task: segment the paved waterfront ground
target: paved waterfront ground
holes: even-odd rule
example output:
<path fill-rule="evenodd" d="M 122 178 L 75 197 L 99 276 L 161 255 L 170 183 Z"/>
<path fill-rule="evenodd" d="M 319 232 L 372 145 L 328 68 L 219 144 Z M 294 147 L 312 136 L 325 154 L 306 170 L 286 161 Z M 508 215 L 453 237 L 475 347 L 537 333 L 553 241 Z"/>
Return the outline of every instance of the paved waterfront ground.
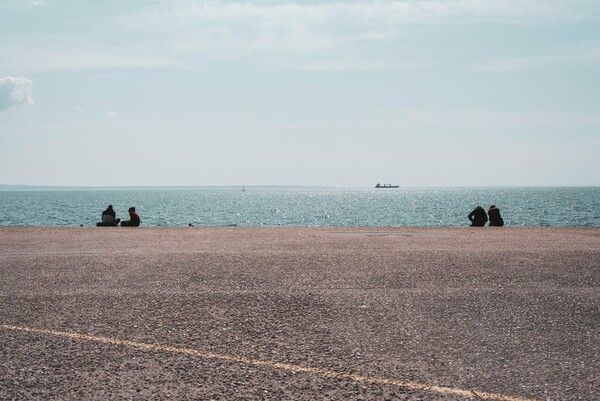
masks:
<path fill-rule="evenodd" d="M 465 400 L 600 400 L 600 229 L 510 228 L 138 228 L 0 228 L 0 399 L 129 400 L 163 399 L 226 400 Z"/>

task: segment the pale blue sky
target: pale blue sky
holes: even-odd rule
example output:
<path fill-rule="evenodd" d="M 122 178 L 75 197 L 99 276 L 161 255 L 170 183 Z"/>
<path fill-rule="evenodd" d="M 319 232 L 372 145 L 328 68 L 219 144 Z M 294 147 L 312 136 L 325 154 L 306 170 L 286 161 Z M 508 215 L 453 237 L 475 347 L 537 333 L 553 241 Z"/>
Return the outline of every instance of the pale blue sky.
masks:
<path fill-rule="evenodd" d="M 48 1 L 0 0 L 0 184 L 23 184 L 103 186 L 136 185 L 288 185 L 373 186 L 376 182 L 423 186 L 600 185 L 600 0 L 228 1 L 174 0 Z"/>

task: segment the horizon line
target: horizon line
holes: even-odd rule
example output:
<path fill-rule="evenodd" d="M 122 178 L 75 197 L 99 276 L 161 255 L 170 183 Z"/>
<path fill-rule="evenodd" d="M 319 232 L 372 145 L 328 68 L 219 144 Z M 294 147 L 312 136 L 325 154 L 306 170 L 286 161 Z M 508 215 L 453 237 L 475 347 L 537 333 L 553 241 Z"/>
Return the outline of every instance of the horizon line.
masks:
<path fill-rule="evenodd" d="M 365 186 L 344 186 L 322 185 L 299 185 L 291 184 L 287 185 L 277 184 L 254 184 L 246 185 L 242 184 L 220 185 L 57 185 L 35 184 L 0 184 L 0 190 L 23 189 L 113 189 L 117 190 L 138 189 L 182 189 L 205 188 L 323 188 L 346 189 L 375 189 L 375 185 Z M 413 185 L 399 185 L 398 189 L 409 188 L 413 189 L 418 188 L 591 188 L 600 187 L 600 185 L 586 185 L 568 184 L 542 185 L 535 184 L 531 185 L 485 185 L 481 186 L 475 185 L 427 185 L 423 186 Z"/>

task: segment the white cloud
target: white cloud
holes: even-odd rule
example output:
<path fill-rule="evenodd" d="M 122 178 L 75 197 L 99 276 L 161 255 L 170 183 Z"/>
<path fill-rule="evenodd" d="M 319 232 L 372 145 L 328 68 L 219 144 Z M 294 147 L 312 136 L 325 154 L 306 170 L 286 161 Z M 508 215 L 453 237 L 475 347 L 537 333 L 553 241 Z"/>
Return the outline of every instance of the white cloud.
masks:
<path fill-rule="evenodd" d="M 418 25 L 481 23 L 561 24 L 595 18 L 599 7 L 591 0 L 453 0 L 355 0 L 347 1 L 247 0 L 155 0 L 113 10 L 100 19 L 82 18 L 76 26 L 85 24 L 86 29 L 75 34 L 62 24 L 56 31 L 44 32 L 34 29 L 27 33 L 0 37 L 0 54 L 11 54 L 10 58 L 0 60 L 0 69 L 30 72 L 49 71 L 76 71 L 93 69 L 166 68 L 201 69 L 213 62 L 223 60 L 241 60 L 274 68 L 355 70 L 403 68 L 430 64 L 431 60 L 421 59 L 430 56 L 398 54 L 396 44 L 409 42 L 407 27 Z M 530 60 L 498 60 L 496 65 L 481 68 L 516 69 Z M 393 53 L 398 59 L 389 59 Z M 63 7 L 53 2 L 53 7 Z"/>
<path fill-rule="evenodd" d="M 24 77 L 12 77 L 8 76 L 0 79 L 0 110 L 2 110 L 13 106 L 25 104 L 32 104 L 33 102 L 31 95 L 33 87 L 33 83 L 31 80 Z"/>
<path fill-rule="evenodd" d="M 411 0 L 340 1 L 302 2 L 288 1 L 284 2 L 266 1 L 223 1 L 169 0 L 160 2 L 157 6 L 132 16 L 134 25 L 128 17 L 125 22 L 134 29 L 144 26 L 152 29 L 161 28 L 169 30 L 185 28 L 189 25 L 196 25 L 199 21 L 224 23 L 238 21 L 261 26 L 286 26 L 300 23 L 314 25 L 346 24 L 350 25 L 409 24 L 446 21 L 462 23 L 493 20 L 512 23 L 517 22 L 534 23 L 555 21 L 568 22 L 589 18 L 595 5 L 591 0 L 574 0 L 567 2 L 560 0 Z"/>
<path fill-rule="evenodd" d="M 228 59 L 242 59 L 276 68 L 341 70 L 394 69 L 405 69 L 431 64 L 431 60 L 408 59 L 390 60 L 391 51 L 376 49 L 377 42 L 385 46 L 394 46 L 406 33 L 406 27 L 420 25 L 480 23 L 533 24 L 556 23 L 560 24 L 592 18 L 597 7 L 588 0 L 574 0 L 567 3 L 561 0 L 445 0 L 362 1 L 274 1 L 164 0 L 131 14 L 123 16 L 116 21 L 116 30 L 132 37 L 159 34 L 162 42 L 156 45 L 162 47 L 173 61 L 184 67 L 204 65 L 213 61 Z M 344 55 L 344 60 L 340 60 L 340 54 Z"/>
<path fill-rule="evenodd" d="M 511 58 L 503 58 L 477 64 L 470 69 L 477 71 L 513 71 L 530 69 L 534 67 L 535 65 L 539 65 L 541 58 L 537 57 L 515 57 Z"/>
<path fill-rule="evenodd" d="M 431 63 L 421 62 L 394 62 L 380 61 L 358 60 L 351 60 L 337 59 L 339 60 L 325 61 L 310 61 L 303 63 L 299 63 L 293 67 L 298 70 L 319 71 L 378 71 L 401 70 L 421 70 L 429 67 Z"/>
<path fill-rule="evenodd" d="M 474 127 L 484 130 L 493 127 L 510 130 L 518 127 L 529 128 L 541 127 L 546 129 L 537 132 L 547 132 L 547 128 L 554 128 L 565 129 L 567 133 L 576 128 L 581 129 L 585 128 L 596 129 L 600 127 L 600 114 L 596 113 L 574 112 L 552 112 L 536 111 L 517 113 L 513 113 L 485 110 L 471 109 L 473 110 L 439 111 L 407 110 L 398 113 L 400 121 L 421 126 L 430 125 L 444 127 Z"/>
<path fill-rule="evenodd" d="M 498 59 L 477 64 L 472 69 L 476 71 L 512 71 L 532 69 L 550 65 L 571 64 L 575 63 L 592 64 L 600 63 L 600 44 L 596 43 L 594 44 L 581 44 L 567 48 L 552 49 L 545 54 L 541 54 L 528 56 Z"/>
<path fill-rule="evenodd" d="M 562 0 L 445 0 L 362 1 L 319 1 L 315 2 L 275 1 L 163 0 L 152 6 L 117 19 L 116 26 L 119 31 L 134 35 L 142 33 L 161 34 L 168 40 L 196 43 L 195 49 L 221 49 L 239 52 L 285 49 L 306 52 L 341 46 L 363 40 L 389 41 L 396 39 L 403 26 L 421 24 L 456 23 L 460 24 L 484 22 L 537 24 L 544 23 L 565 23 L 593 18 L 595 7 L 589 0 L 574 0 L 567 3 Z"/>
<path fill-rule="evenodd" d="M 8 54 L 12 55 L 0 64 L 0 68 L 13 69 L 18 68 L 27 72 L 52 71 L 60 70 L 65 71 L 76 71 L 105 68 L 150 68 L 163 67 L 169 64 L 168 60 L 163 57 L 145 53 L 134 43 L 127 45 L 115 45 L 91 39 L 70 37 L 65 35 L 45 34 L 30 34 L 17 37 L 7 37 L 0 45 L 0 54 Z"/>

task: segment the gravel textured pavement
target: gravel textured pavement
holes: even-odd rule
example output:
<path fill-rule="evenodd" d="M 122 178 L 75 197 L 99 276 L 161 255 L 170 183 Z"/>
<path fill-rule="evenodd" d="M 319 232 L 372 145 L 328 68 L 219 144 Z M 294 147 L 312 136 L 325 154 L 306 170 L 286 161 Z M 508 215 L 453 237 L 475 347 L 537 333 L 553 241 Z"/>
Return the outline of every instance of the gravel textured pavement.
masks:
<path fill-rule="evenodd" d="M 600 400 L 600 228 L 581 228 L 107 228 L 0 228 L 0 400 L 9 400 L 409 400 Z"/>

